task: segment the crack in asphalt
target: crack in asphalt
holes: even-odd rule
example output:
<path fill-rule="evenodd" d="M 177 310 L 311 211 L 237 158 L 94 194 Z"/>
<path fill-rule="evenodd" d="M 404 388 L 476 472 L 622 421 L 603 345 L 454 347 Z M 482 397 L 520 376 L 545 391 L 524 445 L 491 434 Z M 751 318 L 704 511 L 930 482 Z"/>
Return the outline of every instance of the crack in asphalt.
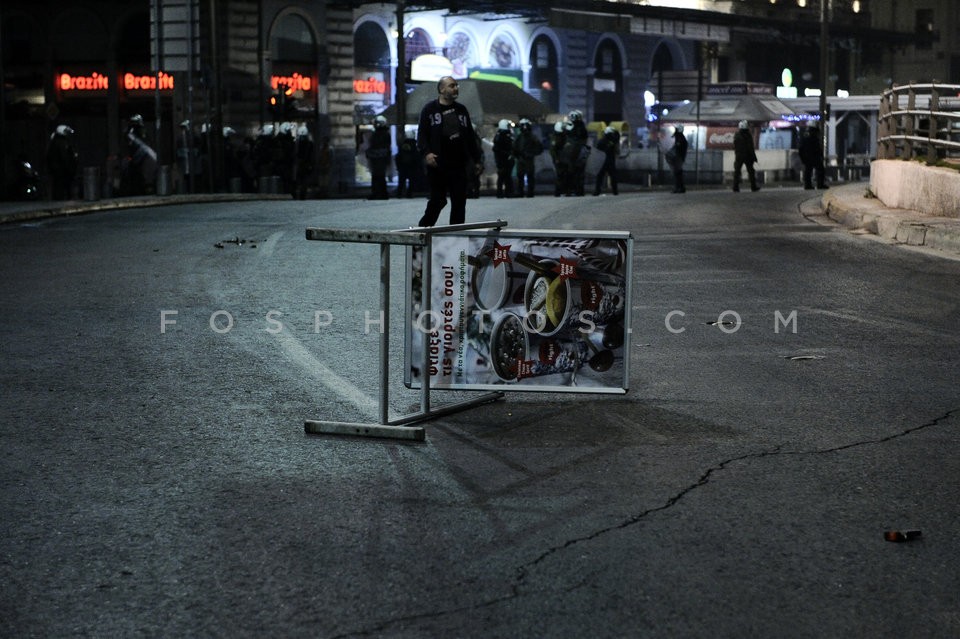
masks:
<path fill-rule="evenodd" d="M 905 437 L 917 432 L 936 426 L 960 412 L 960 408 L 950 410 L 927 422 L 881 438 L 858 441 L 835 447 L 817 450 L 783 451 L 781 444 L 771 449 L 741 455 L 719 462 L 702 473 L 698 480 L 679 491 L 660 505 L 640 512 L 616 524 L 602 528 L 585 535 L 573 538 L 544 551 L 534 559 L 516 568 L 514 580 L 510 587 L 511 593 L 469 605 L 388 619 L 373 627 L 338 635 L 331 639 L 377 634 L 396 624 L 439 617 L 460 612 L 471 611 L 489 607 L 538 592 L 548 592 L 549 589 L 521 591 L 530 570 L 554 555 L 578 544 L 590 541 L 609 533 L 636 525 L 651 515 L 671 508 L 692 492 L 709 483 L 714 474 L 737 462 L 774 456 L 798 456 L 830 454 L 865 446 L 881 444 Z M 586 585 L 589 580 L 585 577 L 577 583 L 567 588 L 564 592 L 570 592 Z"/>

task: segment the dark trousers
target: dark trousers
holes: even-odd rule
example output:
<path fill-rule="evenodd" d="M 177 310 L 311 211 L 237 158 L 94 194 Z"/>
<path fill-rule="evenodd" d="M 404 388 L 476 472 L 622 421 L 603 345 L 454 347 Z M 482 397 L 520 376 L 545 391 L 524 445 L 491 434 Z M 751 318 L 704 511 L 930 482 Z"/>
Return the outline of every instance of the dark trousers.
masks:
<path fill-rule="evenodd" d="M 526 197 L 534 197 L 535 187 L 535 176 L 534 171 L 518 163 L 517 167 L 518 189 L 518 194 L 523 197 L 524 193 L 524 189 L 526 184 Z"/>
<path fill-rule="evenodd" d="M 816 174 L 816 184 L 817 188 L 823 189 L 825 185 L 825 169 L 823 161 L 821 159 L 819 162 L 813 163 L 804 163 L 804 187 L 807 189 L 813 189 L 813 175 Z"/>
<path fill-rule="evenodd" d="M 447 194 L 449 193 L 451 206 L 450 215 L 450 224 L 462 224 L 465 220 L 467 181 L 466 171 L 462 168 L 454 170 L 449 170 L 428 168 L 427 175 L 430 191 L 429 199 L 424 213 L 417 226 L 430 227 L 435 225 L 442 210 L 447 205 Z"/>
<path fill-rule="evenodd" d="M 614 195 L 618 195 L 618 177 L 616 167 L 614 163 L 609 163 L 605 161 L 597 175 L 594 195 L 598 195 L 601 193 L 604 183 L 605 177 L 609 176 L 611 190 Z"/>
<path fill-rule="evenodd" d="M 371 199 L 388 199 L 387 185 L 386 180 L 386 170 L 374 169 L 371 173 Z"/>
<path fill-rule="evenodd" d="M 512 197 L 514 190 L 512 175 L 513 166 L 511 164 L 508 168 L 507 166 L 498 167 L 497 176 L 497 198 Z"/>
<path fill-rule="evenodd" d="M 673 170 L 675 183 L 674 193 L 681 193 L 685 192 L 684 174 L 683 165 L 678 163 L 673 166 Z"/>
<path fill-rule="evenodd" d="M 398 170 L 398 182 L 397 197 L 412 197 L 413 187 L 413 179 L 410 171 L 406 170 Z"/>
<path fill-rule="evenodd" d="M 752 190 L 757 190 L 756 175 L 753 163 L 740 160 L 735 160 L 734 167 L 733 189 L 738 192 L 740 184 L 742 167 L 745 165 Z"/>

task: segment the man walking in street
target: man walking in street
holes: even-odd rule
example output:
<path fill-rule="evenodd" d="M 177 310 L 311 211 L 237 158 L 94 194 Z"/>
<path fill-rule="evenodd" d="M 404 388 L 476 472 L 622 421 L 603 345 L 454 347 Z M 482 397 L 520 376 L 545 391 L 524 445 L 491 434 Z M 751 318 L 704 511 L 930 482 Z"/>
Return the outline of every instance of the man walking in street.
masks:
<path fill-rule="evenodd" d="M 463 224 L 465 219 L 468 162 L 471 170 L 479 173 L 483 169 L 470 116 L 466 108 L 457 102 L 459 95 L 459 84 L 453 77 L 445 76 L 438 81 L 438 98 L 426 104 L 420 113 L 417 144 L 426 164 L 430 195 L 425 211 L 418 225 L 422 227 L 435 225 L 442 209 L 447 205 L 447 193 L 451 198 L 450 224 Z"/>

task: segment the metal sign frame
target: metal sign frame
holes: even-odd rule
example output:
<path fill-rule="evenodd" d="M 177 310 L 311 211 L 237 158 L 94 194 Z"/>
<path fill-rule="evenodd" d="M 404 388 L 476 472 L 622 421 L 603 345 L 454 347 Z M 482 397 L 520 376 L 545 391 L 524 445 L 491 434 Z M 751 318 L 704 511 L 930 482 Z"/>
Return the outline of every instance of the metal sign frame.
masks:
<path fill-rule="evenodd" d="M 309 434 L 330 434 L 377 437 L 422 441 L 426 438 L 424 429 L 414 424 L 503 398 L 504 392 L 490 392 L 469 400 L 451 403 L 435 408 L 431 407 L 431 401 L 429 376 L 420 387 L 420 408 L 417 412 L 394 419 L 389 418 L 389 369 L 390 297 L 390 250 L 392 245 L 423 247 L 425 274 L 422 280 L 422 291 L 426 312 L 430 312 L 430 303 L 432 239 L 434 234 L 459 232 L 478 229 L 500 229 L 508 224 L 502 220 L 435 227 L 420 227 L 391 231 L 374 231 L 350 229 L 306 228 L 306 240 L 376 244 L 380 245 L 380 302 L 383 321 L 379 343 L 380 368 L 378 401 L 379 407 L 379 424 L 318 420 L 305 420 L 304 431 Z M 423 349 L 424 370 L 429 366 L 429 350 Z"/>

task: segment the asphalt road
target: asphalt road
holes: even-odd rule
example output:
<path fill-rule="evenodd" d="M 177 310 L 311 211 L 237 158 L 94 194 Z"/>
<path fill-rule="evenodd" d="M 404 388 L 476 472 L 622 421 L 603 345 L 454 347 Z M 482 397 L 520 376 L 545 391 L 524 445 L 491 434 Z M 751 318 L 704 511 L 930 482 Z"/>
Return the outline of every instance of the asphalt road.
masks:
<path fill-rule="evenodd" d="M 960 359 L 960 263 L 859 236 L 825 223 L 808 191 L 772 188 L 758 192 L 636 193 L 615 197 L 469 201 L 468 220 L 506 218 L 511 227 L 630 230 L 634 236 L 631 390 L 626 396 L 509 393 L 505 400 L 429 422 L 426 443 L 305 435 L 303 419 L 372 420 L 376 414 L 377 334 L 366 332 L 365 314 L 378 309 L 377 248 L 305 241 L 308 226 L 384 229 L 412 226 L 423 210 L 421 200 L 228 203 L 132 210 L 0 227 L 0 380 L 0 635 L 12 637 L 693 637 L 960 636 Z M 395 390 L 390 410 L 402 414 L 417 402 L 415 392 Z M 883 539 L 886 530 L 921 530 L 922 537 L 898 544 Z M 394 308 L 400 308 L 402 259 L 396 256 Z M 398 365 L 403 347 L 394 339 L 392 361 Z M 463 393 L 434 393 L 440 402 Z"/>

